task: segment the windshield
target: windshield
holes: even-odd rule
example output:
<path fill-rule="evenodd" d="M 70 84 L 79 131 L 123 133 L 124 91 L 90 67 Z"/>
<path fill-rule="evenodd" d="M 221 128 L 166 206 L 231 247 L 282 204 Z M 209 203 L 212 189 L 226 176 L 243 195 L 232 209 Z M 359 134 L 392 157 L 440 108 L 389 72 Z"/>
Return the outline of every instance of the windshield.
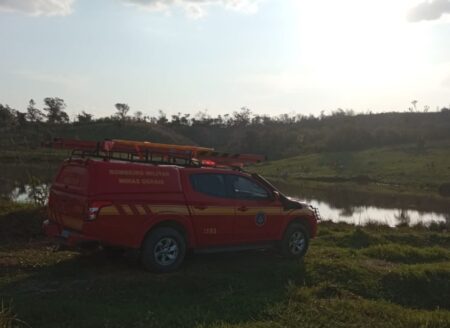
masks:
<path fill-rule="evenodd" d="M 273 185 L 266 179 L 260 175 L 256 173 L 252 173 L 251 175 L 252 177 L 260 182 L 269 188 L 272 192 L 274 191 L 278 192 L 281 196 L 286 197 L 280 190 Z"/>

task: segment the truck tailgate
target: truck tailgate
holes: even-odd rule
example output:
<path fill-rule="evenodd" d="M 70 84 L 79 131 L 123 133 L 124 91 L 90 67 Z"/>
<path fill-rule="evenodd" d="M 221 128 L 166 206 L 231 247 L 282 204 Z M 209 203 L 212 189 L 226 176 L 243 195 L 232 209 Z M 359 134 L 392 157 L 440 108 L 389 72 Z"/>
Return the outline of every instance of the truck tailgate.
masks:
<path fill-rule="evenodd" d="M 72 230 L 81 231 L 87 215 L 87 200 L 85 196 L 75 194 L 58 190 L 51 187 L 49 201 L 49 219 L 58 223 L 64 228 L 67 228 Z"/>

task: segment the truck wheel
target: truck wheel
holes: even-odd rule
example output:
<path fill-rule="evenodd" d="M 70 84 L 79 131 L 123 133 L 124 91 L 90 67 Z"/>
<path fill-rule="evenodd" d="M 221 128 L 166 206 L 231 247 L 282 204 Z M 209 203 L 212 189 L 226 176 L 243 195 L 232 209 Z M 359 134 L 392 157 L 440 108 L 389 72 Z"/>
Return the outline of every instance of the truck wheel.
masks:
<path fill-rule="evenodd" d="M 182 235 L 175 229 L 168 227 L 162 227 L 151 231 L 144 241 L 142 248 L 141 261 L 145 269 L 154 272 L 164 273 L 174 271 L 180 267 L 184 259 L 186 251 L 186 242 Z"/>
<path fill-rule="evenodd" d="M 303 257 L 306 253 L 308 249 L 309 243 L 309 235 L 307 231 L 303 225 L 296 223 L 292 223 L 294 224 L 289 225 L 284 234 L 283 238 L 281 242 L 280 249 L 283 256 L 294 258 L 299 258 Z"/>

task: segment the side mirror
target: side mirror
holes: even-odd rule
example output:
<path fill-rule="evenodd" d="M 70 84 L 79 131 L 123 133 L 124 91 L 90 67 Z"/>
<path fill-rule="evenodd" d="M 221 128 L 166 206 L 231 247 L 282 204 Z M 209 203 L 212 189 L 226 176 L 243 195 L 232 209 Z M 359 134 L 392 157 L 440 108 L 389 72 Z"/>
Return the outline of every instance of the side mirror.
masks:
<path fill-rule="evenodd" d="M 274 200 L 280 200 L 280 193 L 278 191 L 274 190 L 273 193 Z"/>

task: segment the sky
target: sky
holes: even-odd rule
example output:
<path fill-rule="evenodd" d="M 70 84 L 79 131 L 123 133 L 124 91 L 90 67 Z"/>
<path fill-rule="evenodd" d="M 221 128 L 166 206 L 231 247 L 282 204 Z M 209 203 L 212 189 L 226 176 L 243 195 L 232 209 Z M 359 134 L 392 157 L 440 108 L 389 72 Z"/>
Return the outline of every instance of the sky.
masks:
<path fill-rule="evenodd" d="M 61 97 L 67 104 L 67 112 L 73 116 L 84 110 L 97 117 L 113 115 L 115 102 L 128 103 L 132 112 L 141 111 L 151 116 L 162 110 L 168 113 L 193 113 L 206 110 L 211 115 L 230 113 L 244 106 L 256 113 L 274 115 L 284 113 L 317 114 L 343 108 L 358 112 L 405 111 L 415 99 L 419 109 L 429 105 L 432 111 L 439 107 L 450 106 L 450 0 L 159 0 L 0 0 L 0 102 L 24 112 L 31 97 L 41 106 L 44 97 Z"/>

